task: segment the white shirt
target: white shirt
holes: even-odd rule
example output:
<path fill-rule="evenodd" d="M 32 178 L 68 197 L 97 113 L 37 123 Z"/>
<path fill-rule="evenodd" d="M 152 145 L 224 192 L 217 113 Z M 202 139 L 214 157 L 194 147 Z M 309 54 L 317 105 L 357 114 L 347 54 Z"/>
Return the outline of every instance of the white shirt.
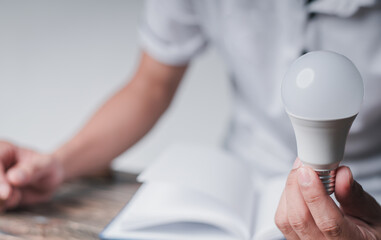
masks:
<path fill-rule="evenodd" d="M 345 55 L 354 62 L 363 77 L 365 89 L 363 106 L 351 129 L 347 143 L 344 164 L 349 165 L 355 176 L 371 194 L 381 196 L 381 0 L 317 0 L 307 4 L 301 0 L 170 0 L 165 1 L 153 0 L 147 3 L 143 23 L 140 28 L 142 47 L 149 55 L 166 64 L 179 65 L 188 63 L 209 44 L 213 44 L 217 49 L 226 63 L 234 89 L 234 108 L 228 136 L 224 146 L 239 157 L 249 162 L 257 173 L 270 176 L 287 173 L 296 156 L 296 145 L 293 130 L 281 100 L 280 88 L 283 75 L 292 62 L 304 52 L 316 50 L 330 50 Z"/>

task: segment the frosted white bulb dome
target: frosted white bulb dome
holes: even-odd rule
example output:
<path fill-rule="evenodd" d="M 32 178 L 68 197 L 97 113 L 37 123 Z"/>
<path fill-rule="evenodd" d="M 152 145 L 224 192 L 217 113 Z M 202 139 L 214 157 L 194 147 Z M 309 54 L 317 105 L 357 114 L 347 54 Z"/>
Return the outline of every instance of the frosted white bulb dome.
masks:
<path fill-rule="evenodd" d="M 362 103 L 364 90 L 363 83 L 360 73 L 352 62 L 346 57 L 336 53 L 327 51 L 314 51 L 306 54 L 297 59 L 291 66 L 285 76 L 282 83 L 282 98 L 288 113 L 297 117 L 312 120 L 329 120 L 346 118 L 355 115 L 359 112 Z"/>

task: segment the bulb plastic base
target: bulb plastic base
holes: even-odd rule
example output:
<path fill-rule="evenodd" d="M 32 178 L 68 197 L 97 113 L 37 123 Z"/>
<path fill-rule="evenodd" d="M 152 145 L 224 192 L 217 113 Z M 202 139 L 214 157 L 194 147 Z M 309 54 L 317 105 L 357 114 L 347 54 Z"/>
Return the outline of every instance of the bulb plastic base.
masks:
<path fill-rule="evenodd" d="M 315 169 L 315 171 L 318 175 L 325 188 L 328 195 L 330 195 L 334 192 L 335 188 L 335 182 L 336 172 L 337 168 L 329 170 L 320 170 Z"/>

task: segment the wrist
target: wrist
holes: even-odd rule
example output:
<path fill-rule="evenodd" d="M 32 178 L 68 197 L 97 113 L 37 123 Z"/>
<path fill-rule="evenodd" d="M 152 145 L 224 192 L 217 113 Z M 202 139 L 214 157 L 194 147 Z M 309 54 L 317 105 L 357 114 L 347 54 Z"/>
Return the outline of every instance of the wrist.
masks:
<path fill-rule="evenodd" d="M 59 184 L 61 184 L 66 181 L 68 180 L 68 176 L 67 171 L 64 166 L 64 162 L 61 156 L 56 152 L 51 153 L 50 156 L 55 175 Z"/>

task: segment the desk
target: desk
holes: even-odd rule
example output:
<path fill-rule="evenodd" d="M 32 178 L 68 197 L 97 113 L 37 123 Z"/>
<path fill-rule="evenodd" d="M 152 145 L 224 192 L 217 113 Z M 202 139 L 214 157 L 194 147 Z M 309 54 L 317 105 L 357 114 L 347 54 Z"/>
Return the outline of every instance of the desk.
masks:
<path fill-rule="evenodd" d="M 49 239 L 53 240 L 70 239 L 98 239 L 98 235 L 102 230 L 132 197 L 140 185 L 134 181 L 132 177 L 117 177 L 107 177 L 87 179 L 64 184 L 59 190 L 51 202 L 30 207 L 16 210 L 1 214 L 0 219 L 0 240 L 15 240 L 26 239 L 30 240 Z"/>

